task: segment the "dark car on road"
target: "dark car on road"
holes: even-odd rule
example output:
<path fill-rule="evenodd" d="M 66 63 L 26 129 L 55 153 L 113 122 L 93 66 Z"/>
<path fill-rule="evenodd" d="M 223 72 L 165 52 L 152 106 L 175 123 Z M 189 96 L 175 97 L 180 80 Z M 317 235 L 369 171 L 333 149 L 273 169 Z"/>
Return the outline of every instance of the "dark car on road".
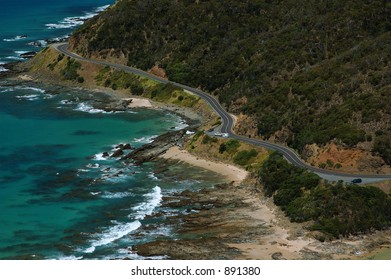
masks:
<path fill-rule="evenodd" d="M 356 184 L 362 183 L 362 179 L 358 178 L 354 179 L 351 181 L 351 183 Z"/>

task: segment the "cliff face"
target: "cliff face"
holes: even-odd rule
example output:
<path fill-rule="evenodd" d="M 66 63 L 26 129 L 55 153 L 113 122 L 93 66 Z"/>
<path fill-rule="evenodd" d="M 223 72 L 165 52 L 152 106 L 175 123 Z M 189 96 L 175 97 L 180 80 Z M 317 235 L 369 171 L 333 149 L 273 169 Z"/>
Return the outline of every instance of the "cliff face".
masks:
<path fill-rule="evenodd" d="M 233 112 L 250 116 L 256 123 L 257 134 L 266 139 L 280 139 L 300 151 L 313 142 L 321 146 L 334 141 L 345 147 L 365 146 L 375 154 L 381 155 L 386 162 L 391 163 L 391 145 L 390 141 L 391 121 L 391 5 L 383 0 L 279 1 L 256 0 L 232 1 L 185 0 L 181 1 L 163 0 L 119 0 L 114 6 L 86 23 L 71 37 L 71 45 L 74 50 L 84 55 L 126 62 L 130 65 L 147 70 L 157 66 L 165 71 L 169 79 L 204 89 L 217 95 L 222 103 Z M 245 98 L 248 102 L 237 102 Z"/>

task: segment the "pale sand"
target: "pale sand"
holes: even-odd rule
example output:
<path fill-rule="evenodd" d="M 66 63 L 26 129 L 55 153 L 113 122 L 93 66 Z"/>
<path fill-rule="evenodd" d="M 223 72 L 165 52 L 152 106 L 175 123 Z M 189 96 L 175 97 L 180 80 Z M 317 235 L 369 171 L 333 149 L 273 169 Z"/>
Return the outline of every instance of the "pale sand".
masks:
<path fill-rule="evenodd" d="M 274 252 L 281 252 L 284 258 L 291 259 L 300 259 L 299 251 L 315 240 L 308 238 L 291 238 L 288 230 L 282 227 L 278 223 L 278 217 L 274 212 L 276 208 L 263 201 L 258 197 L 253 197 L 246 201 L 255 206 L 250 210 L 243 214 L 249 215 L 249 220 L 259 220 L 265 225 L 270 228 L 270 234 L 266 235 L 260 236 L 258 241 L 254 243 L 228 244 L 239 249 L 243 252 L 242 258 L 249 259 L 271 259 Z M 237 184 L 243 181 L 249 173 L 242 169 L 232 165 L 214 162 L 198 158 L 185 150 L 181 150 L 178 146 L 174 146 L 161 156 L 166 159 L 172 159 L 181 161 L 186 163 L 213 171 L 222 175 Z"/>
<path fill-rule="evenodd" d="M 22 75 L 19 75 L 18 78 L 23 81 L 33 81 L 34 79 L 30 76 L 26 74 Z"/>
<path fill-rule="evenodd" d="M 253 220 L 263 222 L 263 225 L 270 229 L 269 234 L 265 234 L 255 238 L 254 242 L 227 244 L 242 251 L 241 259 L 249 259 L 268 260 L 272 259 L 272 255 L 277 252 L 281 253 L 283 259 L 298 259 L 302 258 L 299 252 L 317 240 L 311 238 L 299 237 L 293 237 L 289 231 L 289 227 L 281 226 L 280 221 L 281 217 L 277 213 L 279 210 L 273 205 L 271 203 L 270 199 L 255 196 L 247 200 L 254 207 L 249 211 L 244 214 L 249 215 L 249 220 Z"/>
<path fill-rule="evenodd" d="M 171 148 L 164 154 L 160 157 L 167 159 L 172 159 L 181 161 L 189 164 L 195 166 L 203 168 L 217 173 L 222 175 L 235 184 L 239 184 L 246 178 L 249 173 L 243 169 L 237 167 L 232 165 L 214 162 L 202 159 L 200 159 L 185 150 L 181 150 L 179 147 L 175 146 Z"/>
<path fill-rule="evenodd" d="M 148 108 L 154 107 L 148 99 L 140 98 L 135 98 L 131 97 L 133 98 L 128 98 L 125 100 L 132 100 L 132 102 L 127 106 L 130 108 L 137 108 L 141 107 Z"/>

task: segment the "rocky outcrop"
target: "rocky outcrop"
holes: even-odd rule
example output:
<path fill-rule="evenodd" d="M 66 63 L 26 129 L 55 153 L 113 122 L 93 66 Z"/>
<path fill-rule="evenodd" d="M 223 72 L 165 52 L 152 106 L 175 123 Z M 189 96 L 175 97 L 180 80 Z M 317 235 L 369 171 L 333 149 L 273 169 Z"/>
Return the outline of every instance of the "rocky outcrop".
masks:
<path fill-rule="evenodd" d="M 26 59 L 32 58 L 38 53 L 34 52 L 25 52 L 27 53 L 23 53 L 19 55 L 20 57 Z"/>
<path fill-rule="evenodd" d="M 107 104 L 103 103 L 96 103 L 95 106 L 98 109 L 105 110 L 103 111 L 110 112 L 125 111 L 129 109 L 129 105 L 131 104 L 133 100 L 131 99 L 122 99 L 120 100 L 116 100 L 111 102 Z"/>
<path fill-rule="evenodd" d="M 240 135 L 254 137 L 258 135 L 257 123 L 256 122 L 252 117 L 240 113 L 237 119 L 234 129 L 235 132 Z"/>
<path fill-rule="evenodd" d="M 188 190 L 171 197 L 164 198 L 163 205 L 178 209 L 178 216 L 169 217 L 165 221 L 168 225 L 178 227 L 178 232 L 187 237 L 174 240 L 158 240 L 135 246 L 132 247 L 132 251 L 145 257 L 162 256 L 167 256 L 172 259 L 234 259 L 240 257 L 241 251 L 230 244 L 238 244 L 248 242 L 259 236 L 268 233 L 269 229 L 263 225 L 263 221 L 253 220 L 243 210 L 251 206 L 245 200 L 243 196 L 249 195 L 250 189 L 245 188 L 238 190 L 237 187 L 230 184 L 215 185 L 215 188 L 206 188 L 198 192 L 194 192 Z M 182 208 L 186 208 L 185 212 Z"/>
<path fill-rule="evenodd" d="M 183 146 L 184 141 L 184 137 L 186 134 L 187 129 L 177 131 L 169 132 L 155 138 L 153 142 L 145 145 L 137 149 L 125 156 L 120 159 L 127 160 L 131 159 L 137 164 L 141 164 L 144 162 L 150 161 L 156 158 L 165 152 L 170 148 L 176 145 Z"/>
<path fill-rule="evenodd" d="M 149 72 L 154 75 L 159 77 L 167 79 L 168 77 L 165 70 L 162 68 L 161 68 L 157 65 L 156 65 L 150 69 Z"/>
<path fill-rule="evenodd" d="M 134 148 L 128 143 L 126 144 L 120 144 L 116 146 L 114 151 L 112 155 L 110 156 L 113 157 L 122 157 L 125 153 L 126 150 L 133 150 Z"/>

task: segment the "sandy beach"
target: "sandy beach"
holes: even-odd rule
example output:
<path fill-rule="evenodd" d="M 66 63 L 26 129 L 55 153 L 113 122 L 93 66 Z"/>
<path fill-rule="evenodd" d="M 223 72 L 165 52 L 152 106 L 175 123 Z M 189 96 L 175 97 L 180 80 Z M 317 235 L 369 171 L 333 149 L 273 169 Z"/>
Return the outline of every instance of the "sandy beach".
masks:
<path fill-rule="evenodd" d="M 199 167 L 215 172 L 227 178 L 229 182 L 231 182 L 236 185 L 240 184 L 247 176 L 249 173 L 243 169 L 240 168 L 233 165 L 226 164 L 214 162 L 199 158 L 191 154 L 185 150 L 181 150 L 179 147 L 175 146 L 171 148 L 164 154 L 161 157 L 165 159 L 170 159 L 177 160 Z"/>
<path fill-rule="evenodd" d="M 130 102 L 128 105 L 129 108 L 150 108 L 155 107 L 151 104 L 150 100 L 143 98 L 137 98 L 131 97 L 133 98 L 124 99 Z"/>

